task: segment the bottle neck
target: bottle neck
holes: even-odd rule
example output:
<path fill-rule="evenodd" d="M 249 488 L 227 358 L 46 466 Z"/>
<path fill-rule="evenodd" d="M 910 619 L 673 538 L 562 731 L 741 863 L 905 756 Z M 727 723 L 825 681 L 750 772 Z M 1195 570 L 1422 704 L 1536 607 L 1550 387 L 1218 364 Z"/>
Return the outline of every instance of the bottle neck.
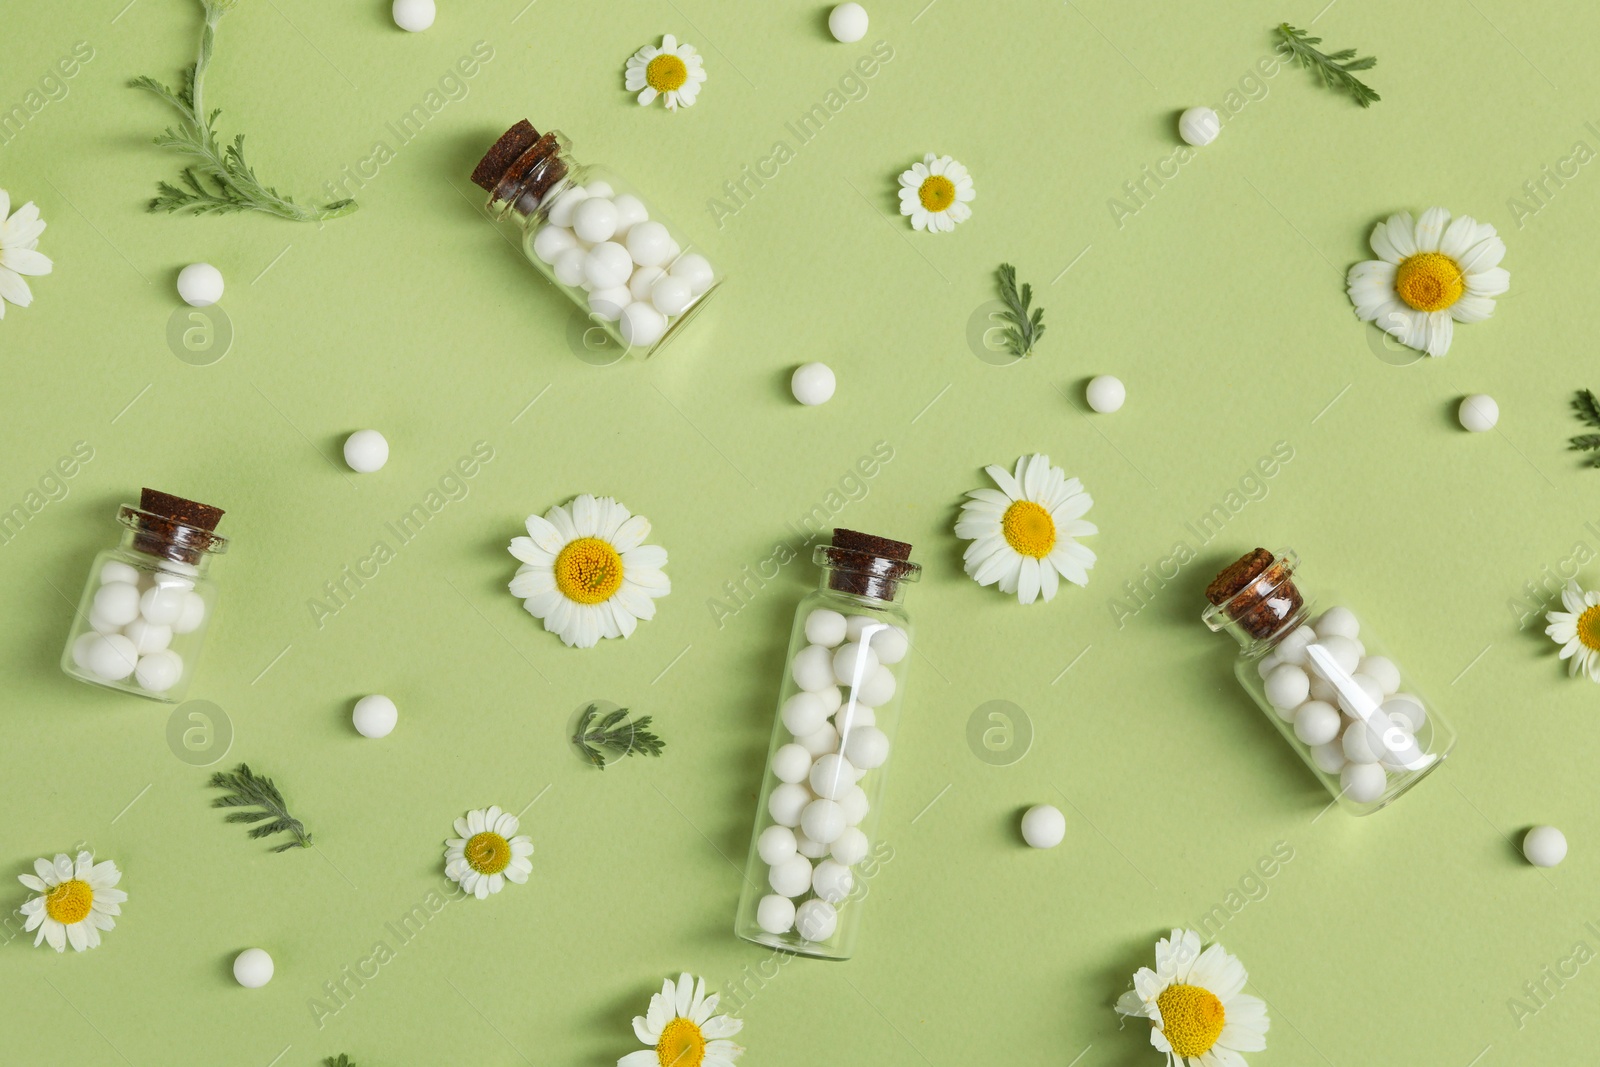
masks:
<path fill-rule="evenodd" d="M 525 150 L 509 164 L 489 193 L 488 210 L 498 221 L 513 217 L 522 220 L 533 218 L 576 180 L 574 173 L 579 169 L 570 156 L 570 142 L 558 131 L 552 130 Z"/>
<path fill-rule="evenodd" d="M 1297 608 L 1284 618 L 1278 628 L 1266 636 L 1258 636 L 1252 633 L 1243 625 L 1236 623 L 1226 629 L 1241 645 L 1241 655 L 1252 658 L 1262 656 L 1278 646 L 1287 636 L 1308 623 L 1315 613 L 1313 600 L 1302 600 Z"/>
<path fill-rule="evenodd" d="M 227 539 L 211 531 L 165 516 L 142 510 L 125 504 L 119 511 L 118 518 L 124 529 L 120 542 L 123 551 L 162 561 L 167 568 L 191 576 L 200 577 L 208 570 L 212 556 L 227 551 Z"/>
<path fill-rule="evenodd" d="M 854 598 L 866 606 L 886 607 L 903 603 L 906 584 L 917 581 L 920 577 L 921 566 L 908 561 L 825 544 L 814 549 L 813 560 L 821 569 L 820 588 L 829 593 Z"/>

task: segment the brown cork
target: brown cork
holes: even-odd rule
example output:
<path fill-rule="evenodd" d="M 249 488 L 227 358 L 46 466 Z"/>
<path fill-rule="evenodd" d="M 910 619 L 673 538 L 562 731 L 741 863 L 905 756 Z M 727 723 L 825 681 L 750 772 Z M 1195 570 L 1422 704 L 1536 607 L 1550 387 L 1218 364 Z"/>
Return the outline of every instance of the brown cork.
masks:
<path fill-rule="evenodd" d="M 1224 612 L 1254 638 L 1269 638 L 1280 630 L 1285 620 L 1296 614 L 1303 605 L 1303 598 L 1292 580 L 1292 568 L 1287 561 L 1279 560 L 1268 550 L 1257 547 L 1241 557 L 1222 571 L 1206 588 L 1205 594 L 1210 604 L 1224 606 Z"/>
<path fill-rule="evenodd" d="M 501 136 L 478 163 L 471 176 L 473 182 L 488 191 L 493 191 L 508 168 L 541 138 L 528 120 L 524 119 L 515 124 Z"/>
<path fill-rule="evenodd" d="M 832 570 L 829 576 L 829 587 L 837 591 L 893 602 L 900 581 L 920 569 L 909 561 L 912 544 L 847 529 L 834 529 L 830 547 L 821 550 Z"/>
<path fill-rule="evenodd" d="M 509 129 L 490 149 L 472 173 L 471 180 L 491 193 L 494 199 L 517 203 L 520 209 L 530 213 L 551 189 L 568 174 L 568 164 L 561 158 L 558 137 L 553 130 L 541 135 L 525 118 Z"/>
<path fill-rule="evenodd" d="M 226 544 L 224 539 L 213 533 L 225 512 L 219 508 L 148 488 L 142 488 L 139 513 L 136 519 L 134 547 L 139 551 L 188 564 L 197 564 L 204 554 Z"/>
<path fill-rule="evenodd" d="M 141 491 L 141 509 L 209 532 L 214 531 L 225 512 L 219 508 L 143 487 Z"/>

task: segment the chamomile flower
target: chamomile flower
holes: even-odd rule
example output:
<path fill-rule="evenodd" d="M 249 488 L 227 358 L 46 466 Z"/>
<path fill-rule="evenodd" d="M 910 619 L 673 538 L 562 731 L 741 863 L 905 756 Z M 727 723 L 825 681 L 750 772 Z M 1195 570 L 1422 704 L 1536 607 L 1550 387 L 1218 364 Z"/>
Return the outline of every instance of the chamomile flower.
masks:
<path fill-rule="evenodd" d="M 964 555 L 966 573 L 982 586 L 997 584 L 1003 593 L 1017 595 L 1022 604 L 1054 598 L 1058 588 L 1058 577 L 1083 587 L 1097 555 L 1076 539 L 1099 532 L 1095 525 L 1082 519 L 1094 502 L 1077 478 L 1070 479 L 1043 454 L 1020 457 L 1013 473 L 993 464 L 985 469 L 1000 489 L 979 489 L 969 492 L 954 530 L 958 538 L 972 540 Z"/>
<path fill-rule="evenodd" d="M 659 96 L 663 97 L 665 106 L 671 112 L 682 106 L 692 106 L 707 76 L 703 66 L 703 59 L 692 45 L 678 43 L 673 34 L 663 36 L 661 47 L 645 46 L 627 60 L 625 75 L 625 88 L 630 92 L 636 92 L 639 105 L 648 106 Z"/>
<path fill-rule="evenodd" d="M 936 156 L 929 152 L 922 163 L 915 164 L 899 176 L 900 214 L 910 217 L 914 230 L 926 230 L 931 233 L 952 231 L 956 225 L 972 216 L 969 204 L 975 197 L 973 182 L 965 167 L 948 156 Z"/>
<path fill-rule="evenodd" d="M 744 1022 L 731 1016 L 714 1014 L 719 1001 L 718 994 L 706 995 L 704 979 L 684 973 L 676 984 L 670 979 L 664 980 L 661 992 L 652 995 L 646 1015 L 633 1017 L 633 1028 L 640 1041 L 652 1048 L 633 1052 L 619 1059 L 617 1067 L 730 1067 L 745 1049 L 727 1039 L 741 1031 Z"/>
<path fill-rule="evenodd" d="M 6 190 L 0 188 L 0 320 L 4 317 L 7 302 L 26 308 L 33 301 L 31 291 L 23 275 L 35 276 L 49 274 L 53 268 L 52 260 L 37 251 L 39 239 L 47 224 L 40 220 L 38 207 L 32 202 L 26 203 L 13 214 L 9 214 L 10 198 Z"/>
<path fill-rule="evenodd" d="M 1600 682 L 1600 592 L 1584 591 L 1575 582 L 1569 581 L 1562 593 L 1562 603 L 1566 611 L 1548 611 L 1545 633 L 1561 646 L 1560 658 L 1569 661 L 1569 675 L 1576 676 L 1581 673 L 1594 682 Z"/>
<path fill-rule="evenodd" d="M 127 894 L 116 887 L 122 875 L 112 860 L 94 864 L 91 852 L 79 851 L 75 862 L 64 854 L 57 854 L 53 861 L 42 858 L 35 861 L 35 875 L 19 875 L 19 882 L 37 894 L 26 901 L 20 909 L 25 918 L 24 932 L 37 930 L 35 945 L 46 942 L 59 953 L 69 942 L 76 952 L 100 946 L 100 931 L 112 929 Z"/>
<path fill-rule="evenodd" d="M 587 649 L 603 638 L 626 638 L 633 633 L 638 620 L 649 620 L 655 615 L 653 600 L 670 593 L 670 580 L 662 573 L 668 557 L 663 547 L 643 544 L 651 524 L 610 497 L 596 498 L 585 493 L 566 506 L 553 506 L 543 517 L 529 516 L 526 523 L 528 535 L 512 539 L 509 550 L 522 564 L 509 586 L 511 592 L 524 600 L 524 608 L 567 645 Z"/>
<path fill-rule="evenodd" d="M 1398 213 L 1375 225 L 1369 242 L 1378 259 L 1360 262 L 1350 269 L 1346 288 L 1362 322 L 1372 322 L 1406 346 L 1433 356 L 1445 356 L 1451 344 L 1454 323 L 1474 323 L 1492 316 L 1496 298 L 1509 288 L 1509 273 L 1498 265 L 1507 251 L 1493 226 L 1463 215 L 1453 218 L 1443 207 L 1431 207 L 1414 223 L 1410 213 Z"/>
<path fill-rule="evenodd" d="M 1269 1022 L 1265 1004 L 1258 998 L 1242 992 L 1248 975 L 1238 960 L 1214 943 L 1202 952 L 1200 936 L 1194 931 L 1174 929 L 1169 938 L 1159 939 L 1155 947 L 1156 969 L 1140 968 L 1133 977 L 1134 988 L 1120 996 L 1115 1009 L 1123 1015 L 1152 1021 L 1151 1044 L 1177 1067 L 1243 1067 L 1244 1060 L 1238 1053 L 1264 1051 Z"/>
<path fill-rule="evenodd" d="M 455 820 L 454 828 L 459 837 L 446 839 L 446 875 L 480 900 L 500 891 L 506 880 L 521 884 L 526 882 L 531 871 L 532 841 L 526 836 L 517 836 L 518 818 L 495 806 L 485 809 L 476 809 Z"/>

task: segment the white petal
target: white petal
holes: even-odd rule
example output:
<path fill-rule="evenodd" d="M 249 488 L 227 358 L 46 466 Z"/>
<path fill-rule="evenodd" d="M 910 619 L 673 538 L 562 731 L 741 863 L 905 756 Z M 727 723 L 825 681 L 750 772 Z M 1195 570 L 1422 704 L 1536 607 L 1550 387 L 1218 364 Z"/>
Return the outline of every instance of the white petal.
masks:
<path fill-rule="evenodd" d="M 1024 557 L 1021 562 L 1018 584 L 1018 594 L 1019 602 L 1023 604 L 1032 604 L 1037 597 L 1041 586 L 1039 561 L 1032 557 Z"/>
<path fill-rule="evenodd" d="M 1441 207 L 1432 207 L 1423 212 L 1415 227 L 1415 242 L 1419 252 L 1438 252 L 1444 232 L 1450 218 L 1449 212 Z"/>
<path fill-rule="evenodd" d="M 513 538 L 509 545 L 509 552 L 522 563 L 532 566 L 550 568 L 556 557 L 556 552 L 548 551 L 540 546 L 530 537 L 519 536 Z"/>
<path fill-rule="evenodd" d="M 33 301 L 30 288 L 20 275 L 0 265 L 0 302 L 9 302 L 20 307 L 29 307 Z"/>
<path fill-rule="evenodd" d="M 1463 323 L 1472 323 L 1485 320 L 1493 314 L 1495 307 L 1494 299 L 1488 297 L 1465 294 L 1447 310 L 1455 321 Z"/>
<path fill-rule="evenodd" d="M 1502 268 L 1496 267 L 1485 271 L 1469 273 L 1464 277 L 1467 291 L 1473 295 L 1491 297 L 1501 295 L 1509 289 L 1509 272 Z"/>
<path fill-rule="evenodd" d="M 45 275 L 51 273 L 54 264 L 49 258 L 34 250 L 23 248 L 7 248 L 0 256 L 0 260 L 9 269 L 25 275 Z"/>
<path fill-rule="evenodd" d="M 1477 222 L 1469 216 L 1458 216 L 1452 220 L 1442 236 L 1438 251 L 1459 263 L 1472 246 L 1472 240 L 1477 228 Z"/>
<path fill-rule="evenodd" d="M 1579 587 L 1575 581 L 1569 581 L 1562 591 L 1561 595 L 1564 606 L 1575 615 L 1581 613 L 1586 607 L 1583 590 Z"/>
<path fill-rule="evenodd" d="M 1005 469 L 995 465 L 985 467 L 986 472 L 1006 496 L 1012 501 L 1025 499 L 1025 495 L 1019 482 Z"/>
<path fill-rule="evenodd" d="M 1489 270 L 1499 265 L 1505 255 L 1506 249 L 1502 240 L 1496 236 L 1492 236 L 1472 246 L 1472 247 L 1456 260 L 1464 273 L 1470 273 Z"/>
<path fill-rule="evenodd" d="M 536 515 L 529 515 L 525 524 L 530 538 L 535 544 L 553 557 L 558 554 L 570 538 L 562 535 L 559 529 L 547 519 Z"/>
<path fill-rule="evenodd" d="M 1374 253 L 1383 262 L 1396 265 L 1403 259 L 1395 249 L 1388 236 L 1388 227 L 1386 221 L 1377 223 L 1369 239 L 1369 243 Z"/>
<path fill-rule="evenodd" d="M 1426 352 L 1430 356 L 1438 357 L 1446 355 L 1451 344 L 1453 333 L 1453 319 L 1447 310 L 1429 313 L 1427 321 L 1428 327 Z"/>
<path fill-rule="evenodd" d="M 557 590 L 553 571 L 540 569 L 529 569 L 519 572 L 508 584 L 509 591 L 519 599 L 528 599 Z"/>
<path fill-rule="evenodd" d="M 619 554 L 625 554 L 639 547 L 650 532 L 651 524 L 642 516 L 624 517 L 609 539 L 612 546 Z M 627 516 L 624 508 L 623 515 Z"/>
<path fill-rule="evenodd" d="M 625 572 L 630 571 L 635 568 L 645 568 L 658 569 L 668 564 L 668 556 L 666 550 L 660 546 L 652 545 L 639 545 L 624 552 L 619 550 L 623 560 Z"/>
<path fill-rule="evenodd" d="M 1390 245 L 1398 256 L 1403 259 L 1415 254 L 1418 250 L 1414 235 L 1414 225 L 1410 212 L 1401 212 L 1390 216 L 1386 224 L 1386 233 Z"/>
<path fill-rule="evenodd" d="M 1047 559 L 1041 562 L 1039 570 L 1040 584 L 1040 596 L 1045 603 L 1051 601 L 1057 593 L 1059 585 L 1058 572 L 1053 563 Z"/>

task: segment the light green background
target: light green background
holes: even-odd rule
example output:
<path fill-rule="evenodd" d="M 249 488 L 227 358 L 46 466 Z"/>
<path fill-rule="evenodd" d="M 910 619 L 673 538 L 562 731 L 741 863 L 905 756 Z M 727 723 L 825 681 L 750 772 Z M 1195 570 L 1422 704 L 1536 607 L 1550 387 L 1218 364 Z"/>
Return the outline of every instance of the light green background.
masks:
<path fill-rule="evenodd" d="M 1565 450 L 1571 390 L 1589 384 L 1598 179 L 1584 168 L 1519 228 L 1507 200 L 1597 134 L 1594 6 L 1479 0 L 1208 5 L 875 0 L 867 41 L 834 44 L 816 3 L 446 1 L 431 32 L 401 34 L 381 1 L 245 0 L 224 24 L 209 94 L 266 179 L 303 198 L 387 141 L 397 154 L 359 193 L 361 211 L 319 230 L 262 217 L 164 218 L 142 206 L 176 161 L 147 143 L 168 117 L 123 83 L 137 73 L 175 79 L 193 49 L 198 9 L 180 0 L 7 3 L 0 104 L 9 109 L 81 40 L 95 58 L 0 151 L 0 186 L 42 208 L 55 269 L 3 323 L 2 504 L 16 503 L 81 439 L 94 459 L 0 551 L 7 723 L 0 780 L 6 881 L 42 856 L 86 842 L 125 869 L 125 915 L 97 952 L 61 958 L 18 937 L 0 949 L 6 1061 L 298 1066 L 344 1050 L 362 1065 L 608 1064 L 637 1046 L 628 1025 L 664 975 L 688 968 L 720 987 L 771 963 L 730 932 L 790 615 L 814 571 L 795 562 L 718 625 L 710 605 L 882 441 L 894 454 L 836 521 L 915 542 L 926 580 L 908 598 L 922 637 L 882 824 L 895 856 L 873 880 L 860 954 L 848 964 L 790 961 L 742 1009 L 750 1064 L 1156 1063 L 1142 1026 L 1121 1030 L 1109 1006 L 1161 933 L 1255 888 L 1220 931 L 1273 1009 L 1267 1064 L 1555 1064 L 1591 1057 L 1600 977 L 1583 968 L 1519 1026 L 1507 1002 L 1584 942 L 1598 951 L 1595 689 L 1566 677 L 1546 639 L 1507 607 L 1533 581 L 1600 550 L 1600 477 Z M 1460 730 L 1448 767 L 1392 809 L 1362 820 L 1338 812 L 1229 675 L 1231 643 L 1199 625 L 1200 590 L 1219 562 L 1258 543 L 1299 549 L 1307 586 L 1340 588 Z M 167 707 L 72 683 L 55 666 L 89 562 L 142 484 L 225 506 L 224 606 L 192 695 L 222 706 L 236 731 L 230 754 L 275 777 L 316 835 L 317 850 L 273 856 L 208 807 L 207 774 L 168 752 Z M 595 368 L 568 351 L 566 304 L 484 221 L 466 173 L 499 131 L 524 115 L 634 179 L 731 279 L 693 331 L 655 361 Z M 1403 367 L 1353 317 L 1341 283 L 1376 217 L 1437 203 L 1500 226 L 1514 283 L 1491 322 L 1460 329 L 1447 359 Z M 566 650 L 504 591 L 522 517 L 583 492 L 614 495 L 653 521 L 674 591 L 630 641 Z M 951 523 L 983 466 L 1044 450 L 1094 493 L 1100 560 L 1089 587 L 1025 608 L 965 579 Z M 535 801 L 522 821 L 537 848 L 530 884 L 444 909 L 319 1031 L 308 1003 L 442 881 L 442 840 L 468 807 Z M 1107 201 L 1174 153 L 1176 112 L 1238 91 L 1284 18 L 1381 57 L 1370 78 L 1385 100 L 1366 112 L 1294 69 L 1246 86 L 1223 133 L 1117 227 Z M 306 605 L 481 440 L 495 459 L 320 630 Z M 1034 360 L 1002 369 L 975 358 L 964 336 L 1004 260 L 1035 284 L 1050 330 Z M 225 271 L 234 350 L 209 368 L 180 363 L 164 340 L 177 269 L 202 259 Z M 1282 441 L 1294 455 L 1183 572 L 1119 628 L 1109 606 Z M 975 176 L 974 218 L 949 236 L 914 235 L 895 215 L 895 175 L 928 150 L 955 155 Z M 656 716 L 668 752 L 599 773 L 581 766 L 562 738 L 573 709 L 599 696 Z M 711 81 L 691 111 L 640 110 L 620 88 L 625 57 L 669 31 L 703 50 Z M 1018 704 L 1037 734 L 1021 762 L 991 767 L 968 750 L 967 718 L 990 699 Z M 895 55 L 808 145 L 785 130 L 882 39 Z M 409 145 L 386 130 L 481 40 L 494 57 Z M 796 156 L 719 229 L 705 203 L 782 139 Z M 1068 812 L 1067 842 L 1045 854 L 1020 846 L 1016 813 L 1041 801 Z M 1563 827 L 1573 854 L 1548 873 L 1524 865 L 1512 844 L 1535 821 Z M 345 473 L 338 442 L 364 425 L 382 429 L 394 452 L 381 474 Z M 789 369 L 814 358 L 836 368 L 839 394 L 819 410 L 788 399 Z M 401 725 L 383 742 L 353 734 L 350 702 L 377 690 L 398 701 Z M 234 986 L 228 961 L 249 944 L 272 951 L 278 977 L 260 992 Z M 1498 431 L 1469 437 L 1454 422 L 1458 397 L 1479 390 L 1501 403 Z M 1105 371 L 1128 383 L 1121 414 L 1089 416 L 1080 386 Z M 1294 857 L 1258 888 L 1248 875 L 1279 841 Z"/>

